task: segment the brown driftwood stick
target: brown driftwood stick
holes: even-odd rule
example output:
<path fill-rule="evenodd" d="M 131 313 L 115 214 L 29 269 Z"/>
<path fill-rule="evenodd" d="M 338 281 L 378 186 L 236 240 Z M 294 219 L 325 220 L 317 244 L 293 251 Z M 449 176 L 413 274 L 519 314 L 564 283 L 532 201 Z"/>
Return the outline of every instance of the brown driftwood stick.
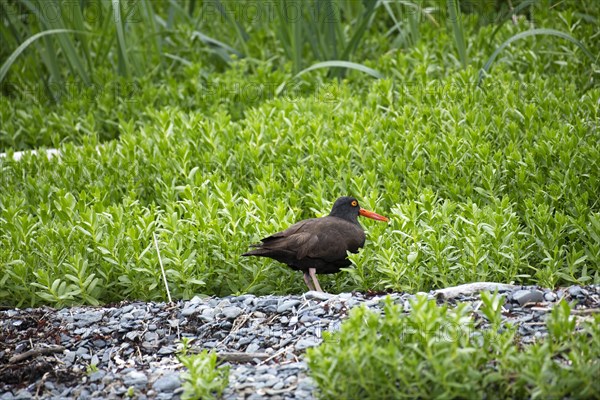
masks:
<path fill-rule="evenodd" d="M 14 356 L 9 359 L 9 363 L 14 364 L 23 361 L 27 359 L 36 357 L 42 355 L 47 355 L 55 353 L 60 353 L 65 351 L 65 347 L 61 346 L 53 346 L 51 347 L 46 347 L 29 350 L 23 353 L 18 354 Z"/>
<path fill-rule="evenodd" d="M 263 360 L 268 358 L 270 354 L 264 353 L 256 353 L 234 352 L 221 352 L 217 353 L 217 357 L 220 361 L 227 362 L 250 362 L 256 359 Z"/>

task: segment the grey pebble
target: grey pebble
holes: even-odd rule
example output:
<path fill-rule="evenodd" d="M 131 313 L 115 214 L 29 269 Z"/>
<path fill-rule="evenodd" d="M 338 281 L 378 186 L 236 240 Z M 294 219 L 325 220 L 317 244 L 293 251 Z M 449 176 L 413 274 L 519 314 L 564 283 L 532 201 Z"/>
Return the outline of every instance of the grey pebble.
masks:
<path fill-rule="evenodd" d="M 132 331 L 125 334 L 125 338 L 131 341 L 137 341 L 140 337 L 141 332 L 136 331 Z"/>
<path fill-rule="evenodd" d="M 573 297 L 583 297 L 588 295 L 589 293 L 588 291 L 584 289 L 579 286 L 572 286 L 568 288 L 568 293 Z"/>
<path fill-rule="evenodd" d="M 197 309 L 197 304 L 189 304 L 181 311 L 181 315 L 185 317 L 188 317 L 196 313 Z"/>
<path fill-rule="evenodd" d="M 517 302 L 522 306 L 528 303 L 534 303 L 543 302 L 544 300 L 543 292 L 539 290 L 535 289 L 531 290 L 527 290 L 519 289 L 512 294 L 513 300 Z"/>
<path fill-rule="evenodd" d="M 277 307 L 277 313 L 283 313 L 290 310 L 294 307 L 302 303 L 301 302 L 300 300 L 288 300 L 286 301 L 285 301 Z"/>
<path fill-rule="evenodd" d="M 557 299 L 558 298 L 556 294 L 555 293 L 550 291 L 544 294 L 544 300 L 548 302 L 555 302 Z"/>
<path fill-rule="evenodd" d="M 240 307 L 234 306 L 231 306 L 223 308 L 222 312 L 225 318 L 230 319 L 234 319 L 238 317 L 243 311 Z"/>
<path fill-rule="evenodd" d="M 89 378 L 90 382 L 98 382 L 102 380 L 106 374 L 106 372 L 102 370 L 98 370 L 89 375 Z"/>
<path fill-rule="evenodd" d="M 129 372 L 124 378 L 124 384 L 127 386 L 144 387 L 148 382 L 148 378 L 145 373 L 136 370 Z"/>
<path fill-rule="evenodd" d="M 352 293 L 340 293 L 339 296 L 340 299 L 343 300 L 348 300 L 352 298 Z"/>
<path fill-rule="evenodd" d="M 304 295 L 306 299 L 311 299 L 323 301 L 328 300 L 333 297 L 335 296 L 329 293 L 313 291 L 310 291 L 304 294 Z"/>
<path fill-rule="evenodd" d="M 155 381 L 152 386 L 155 391 L 159 392 L 172 392 L 181 386 L 181 381 L 178 373 L 170 373 L 163 376 Z"/>
<path fill-rule="evenodd" d="M 300 339 L 295 345 L 295 349 L 298 350 L 305 350 L 306 348 L 315 346 L 319 343 L 315 340 L 311 339 Z"/>
<path fill-rule="evenodd" d="M 246 349 L 246 353 L 253 353 L 257 352 L 260 348 L 260 347 L 258 344 L 254 343 L 250 343 Z"/>

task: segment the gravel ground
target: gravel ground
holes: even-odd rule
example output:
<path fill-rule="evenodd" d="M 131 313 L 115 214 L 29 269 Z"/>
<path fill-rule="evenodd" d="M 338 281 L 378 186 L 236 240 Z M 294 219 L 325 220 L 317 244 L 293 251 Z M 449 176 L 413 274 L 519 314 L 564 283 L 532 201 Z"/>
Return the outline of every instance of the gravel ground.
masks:
<path fill-rule="evenodd" d="M 303 357 L 306 348 L 320 344 L 322 330 L 337 330 L 352 307 L 363 304 L 373 309 L 381 309 L 380 301 L 388 294 L 343 293 L 338 295 L 310 292 L 300 296 L 275 296 L 257 297 L 250 295 L 221 298 L 200 298 L 172 303 L 127 302 L 101 307 L 75 307 L 58 310 L 46 307 L 31 309 L 11 309 L 0 311 L 0 399 L 50 398 L 55 399 L 87 399 L 122 398 L 131 393 L 138 399 L 178 399 L 182 393 L 181 374 L 184 369 L 175 356 L 179 338 L 184 337 L 194 338 L 193 345 L 199 348 L 213 349 L 231 359 L 229 385 L 224 395 L 225 399 L 309 399 L 315 397 L 315 386 L 310 378 Z M 544 320 L 554 304 L 562 298 L 578 302 L 574 313 L 582 316 L 600 312 L 600 285 L 582 287 L 575 286 L 553 290 L 530 287 L 515 287 L 502 291 L 505 298 L 503 318 L 518 325 L 522 343 L 532 342 L 545 335 Z M 476 318 L 485 319 L 479 312 L 479 294 L 463 294 L 450 299 L 437 299 L 438 303 L 446 302 L 452 306 L 459 302 L 472 302 Z M 414 295 L 403 293 L 389 293 L 395 301 L 406 305 Z"/>

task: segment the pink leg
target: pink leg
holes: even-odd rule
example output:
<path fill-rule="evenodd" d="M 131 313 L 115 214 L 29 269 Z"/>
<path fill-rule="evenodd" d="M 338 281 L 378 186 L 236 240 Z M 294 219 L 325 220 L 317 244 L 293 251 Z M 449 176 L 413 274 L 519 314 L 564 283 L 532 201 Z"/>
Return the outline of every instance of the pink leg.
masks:
<path fill-rule="evenodd" d="M 317 279 L 316 274 L 316 269 L 314 268 L 309 268 L 309 274 L 312 279 L 312 280 L 317 291 L 322 292 L 323 292 Z"/>
<path fill-rule="evenodd" d="M 306 284 L 310 291 L 311 290 L 315 290 L 315 289 L 310 279 L 310 276 L 308 272 L 303 272 L 303 277 Z"/>

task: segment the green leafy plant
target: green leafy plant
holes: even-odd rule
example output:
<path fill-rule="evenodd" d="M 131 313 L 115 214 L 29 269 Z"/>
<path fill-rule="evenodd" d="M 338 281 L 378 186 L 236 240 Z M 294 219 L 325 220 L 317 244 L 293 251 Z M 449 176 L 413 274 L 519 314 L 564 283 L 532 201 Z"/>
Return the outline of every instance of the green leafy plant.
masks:
<path fill-rule="evenodd" d="M 217 366 L 217 355 L 213 352 L 205 350 L 197 354 L 189 354 L 189 348 L 190 342 L 189 338 L 182 338 L 182 348 L 178 356 L 179 361 L 188 369 L 184 374 L 184 381 L 182 398 L 187 399 L 216 399 L 220 397 L 228 384 L 229 366 Z"/>
<path fill-rule="evenodd" d="M 504 301 L 504 296 L 499 296 L 497 292 L 493 294 L 486 292 L 481 292 L 481 298 L 482 304 L 481 311 L 492 325 L 495 330 L 499 329 L 502 321 L 502 308 Z"/>
<path fill-rule="evenodd" d="M 311 373 L 317 384 L 321 398 L 359 397 L 368 399 L 431 397 L 458 398 L 485 397 L 492 396 L 496 398 L 553 397 L 574 396 L 578 398 L 597 397 L 600 390 L 596 377 L 600 369 L 599 357 L 600 319 L 596 314 L 593 321 L 584 323 L 582 331 L 574 332 L 568 317 L 569 308 L 560 305 L 548 320 L 551 335 L 541 343 L 520 347 L 515 329 L 509 326 L 501 330 L 481 331 L 476 327 L 468 305 L 460 304 L 454 309 L 437 305 L 425 296 L 419 296 L 410 303 L 410 311 L 406 312 L 388 298 L 385 302 L 384 313 L 380 315 L 363 307 L 353 309 L 339 332 L 325 335 L 323 344 L 307 350 L 307 358 Z M 553 336 L 557 329 L 569 335 Z M 493 303 L 491 313 L 496 312 Z"/>
<path fill-rule="evenodd" d="M 391 217 L 389 225 L 362 221 L 368 236 L 365 248 L 350 257 L 354 265 L 346 271 L 323 279 L 324 288 L 329 291 L 394 290 L 425 291 L 471 281 L 494 281 L 547 286 L 598 283 L 600 279 L 600 211 L 596 193 L 600 192 L 597 87 L 585 91 L 587 66 L 570 57 L 563 47 L 545 55 L 517 45 L 496 68 L 494 77 L 477 86 L 478 70 L 445 68 L 454 43 L 434 29 L 422 29 L 422 40 L 413 48 L 380 56 L 375 65 L 386 76 L 402 73 L 402 79 L 376 79 L 351 73 L 341 83 L 313 73 L 301 75 L 302 91 L 274 96 L 274 91 L 288 76 L 270 64 L 244 58 L 225 70 L 203 75 L 201 66 L 193 65 L 158 84 L 149 77 L 141 78 L 132 98 L 103 93 L 90 97 L 76 91 L 58 107 L 30 96 L 0 97 L 0 141 L 7 153 L 0 161 L 0 304 L 14 306 L 100 304 L 129 298 L 166 301 L 167 294 L 153 237 L 155 233 L 169 291 L 174 299 L 190 298 L 199 293 L 218 296 L 247 292 L 261 294 L 301 292 L 304 288 L 297 273 L 269 260 L 239 258 L 248 245 L 303 218 L 322 216 L 330 210 L 332 200 L 343 194 L 354 194 L 363 205 Z M 593 45 L 592 26 L 566 10 L 559 14 L 573 33 Z M 57 146 L 53 156 L 26 153 L 13 160 L 15 150 L 43 144 Z M 483 65 L 487 57 L 486 44 L 469 51 L 470 61 Z M 484 44 L 492 28 L 483 26 L 471 40 Z M 538 35 L 539 45 L 556 46 L 556 42 Z M 258 86 L 257 97 L 243 89 Z M 116 76 L 104 70 L 108 81 Z"/>

